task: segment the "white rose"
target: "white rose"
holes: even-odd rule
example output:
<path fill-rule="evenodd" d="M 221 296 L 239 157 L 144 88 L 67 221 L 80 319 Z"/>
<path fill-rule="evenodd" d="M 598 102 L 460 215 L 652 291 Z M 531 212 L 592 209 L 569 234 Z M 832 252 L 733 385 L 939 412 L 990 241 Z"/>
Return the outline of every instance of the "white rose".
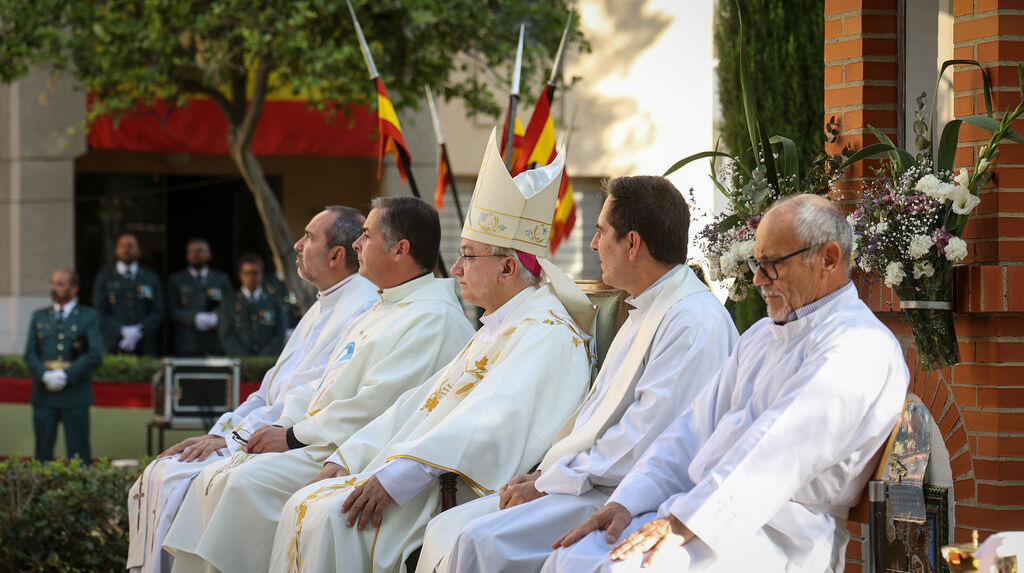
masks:
<path fill-rule="evenodd" d="M 950 193 L 954 192 L 955 186 L 941 181 L 931 173 L 921 178 L 915 186 L 915 190 L 925 193 L 928 196 L 941 202 L 949 200 Z"/>
<path fill-rule="evenodd" d="M 741 263 L 747 259 L 753 257 L 755 242 L 754 240 L 747 240 L 734 244 L 733 248 L 735 249 L 735 258 Z"/>
<path fill-rule="evenodd" d="M 931 237 L 927 235 L 914 235 L 911 239 L 909 247 L 909 253 L 912 258 L 918 259 L 926 255 L 933 244 L 933 241 Z"/>
<path fill-rule="evenodd" d="M 966 168 L 961 167 L 958 175 L 954 177 L 954 181 L 959 185 L 966 188 L 968 184 L 969 180 L 969 174 Z"/>
<path fill-rule="evenodd" d="M 967 243 L 960 238 L 954 236 L 949 239 L 949 241 L 944 250 L 947 260 L 955 262 L 963 259 L 967 257 Z"/>
<path fill-rule="evenodd" d="M 906 276 L 906 274 L 903 270 L 903 266 L 901 262 L 893 262 L 888 264 L 886 268 L 884 281 L 886 285 L 891 288 L 899 285 Z"/>
<path fill-rule="evenodd" d="M 934 266 L 928 261 L 920 261 L 914 264 L 913 275 L 915 279 L 919 279 L 923 277 L 931 277 L 934 273 Z"/>
<path fill-rule="evenodd" d="M 962 215 L 967 215 L 977 207 L 980 203 L 980 198 L 970 192 L 969 188 L 963 187 L 957 187 L 955 192 L 951 198 L 952 202 L 951 208 L 956 213 Z"/>

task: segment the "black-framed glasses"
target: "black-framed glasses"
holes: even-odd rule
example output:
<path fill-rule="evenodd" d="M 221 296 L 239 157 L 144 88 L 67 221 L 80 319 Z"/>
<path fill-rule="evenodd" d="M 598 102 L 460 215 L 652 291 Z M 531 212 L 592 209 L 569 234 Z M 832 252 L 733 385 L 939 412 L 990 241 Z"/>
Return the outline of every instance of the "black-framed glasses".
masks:
<path fill-rule="evenodd" d="M 248 445 L 249 439 L 252 434 L 246 430 L 242 429 L 237 429 L 232 431 L 231 436 L 233 441 L 244 447 Z"/>
<path fill-rule="evenodd" d="M 746 259 L 748 267 L 752 273 L 756 274 L 759 268 L 769 280 L 776 280 L 778 277 L 777 264 L 790 258 L 814 248 L 817 245 L 811 245 L 798 250 L 778 258 L 769 260 L 758 260 L 754 258 L 750 258 Z"/>

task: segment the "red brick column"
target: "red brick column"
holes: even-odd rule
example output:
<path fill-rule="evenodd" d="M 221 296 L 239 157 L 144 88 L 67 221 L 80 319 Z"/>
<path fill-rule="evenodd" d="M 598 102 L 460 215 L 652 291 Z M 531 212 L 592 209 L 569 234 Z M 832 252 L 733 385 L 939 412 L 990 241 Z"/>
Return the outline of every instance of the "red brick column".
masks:
<path fill-rule="evenodd" d="M 948 451 L 954 481 L 955 541 L 969 540 L 971 529 L 979 529 L 983 540 L 991 531 L 1024 529 L 1024 401 L 1024 146 L 1003 142 L 992 181 L 980 192 L 982 201 L 963 234 L 969 245 L 969 258 L 956 270 L 955 283 L 958 341 L 963 362 L 953 368 L 930 372 L 919 369 L 912 334 L 903 318 L 896 295 L 880 284 L 860 288 L 862 297 L 903 343 L 912 375 L 911 390 L 920 396 L 937 422 Z M 825 0 L 825 118 L 835 116 L 841 120 L 839 141 L 827 147 L 833 154 L 848 144 L 857 150 L 877 141 L 865 127 L 873 124 L 894 140 L 897 122 L 897 24 L 895 0 Z M 989 72 L 993 85 L 993 106 L 997 116 L 1020 101 L 1016 62 L 1024 59 L 1024 0 L 955 0 L 954 5 L 954 57 L 978 60 Z M 953 72 L 954 112 L 957 117 L 985 112 L 980 71 L 970 66 L 957 66 Z M 989 132 L 963 124 L 956 165 L 972 168 L 979 147 L 989 139 Z M 866 166 L 855 166 L 846 173 L 838 200 L 852 202 L 870 172 Z M 859 524 L 849 525 L 854 538 L 848 551 L 848 571 L 861 572 L 862 531 Z M 1015 129 L 1024 132 L 1024 120 Z"/>

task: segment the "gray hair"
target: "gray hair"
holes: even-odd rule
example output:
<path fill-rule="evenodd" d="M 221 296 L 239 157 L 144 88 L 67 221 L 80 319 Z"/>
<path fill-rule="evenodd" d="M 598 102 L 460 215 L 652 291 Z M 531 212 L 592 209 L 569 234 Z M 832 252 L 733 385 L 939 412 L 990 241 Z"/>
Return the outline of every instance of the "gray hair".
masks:
<path fill-rule="evenodd" d="M 336 218 L 326 231 L 325 235 L 329 249 L 340 245 L 345 249 L 346 266 L 349 270 L 354 272 L 358 271 L 358 257 L 353 247 L 353 243 L 362 233 L 362 228 L 365 218 L 358 210 L 345 206 L 334 205 L 325 207 L 324 211 L 328 211 L 336 214 Z"/>
<path fill-rule="evenodd" d="M 803 194 L 784 198 L 776 202 L 772 208 L 781 207 L 785 209 L 794 209 L 793 230 L 798 243 L 805 247 L 822 246 L 830 242 L 838 243 L 841 253 L 841 259 L 848 264 L 853 244 L 853 232 L 842 210 L 825 198 L 815 195 Z M 813 252 L 803 254 L 804 263 L 809 263 Z"/>
<path fill-rule="evenodd" d="M 526 286 L 538 286 L 541 281 L 541 276 L 533 274 L 522 262 L 519 258 L 515 249 L 507 247 L 500 247 L 491 245 L 491 255 L 515 257 L 518 266 L 517 275 L 518 280 Z"/>

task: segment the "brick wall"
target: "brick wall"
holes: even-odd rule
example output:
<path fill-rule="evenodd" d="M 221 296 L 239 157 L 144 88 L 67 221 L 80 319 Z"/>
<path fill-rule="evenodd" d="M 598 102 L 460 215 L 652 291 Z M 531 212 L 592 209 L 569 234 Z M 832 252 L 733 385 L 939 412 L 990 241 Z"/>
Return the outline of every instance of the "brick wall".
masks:
<path fill-rule="evenodd" d="M 954 482 L 955 541 L 969 541 L 971 529 L 980 529 L 982 539 L 995 530 L 1024 530 L 1024 390 L 1024 146 L 1003 142 L 992 181 L 980 192 L 982 203 L 972 216 L 963 236 L 969 242 L 969 258 L 956 270 L 954 286 L 961 365 L 932 372 L 919 369 L 912 335 L 900 311 L 898 297 L 889 289 L 879 285 L 861 287 L 862 297 L 903 342 L 912 375 L 911 389 L 922 398 L 936 420 L 948 450 Z M 895 0 L 825 0 L 825 117 L 835 116 L 841 120 L 841 138 L 828 149 L 834 153 L 848 144 L 857 150 L 876 141 L 866 128 L 870 123 L 895 140 L 897 120 L 897 16 Z M 993 86 L 993 106 L 997 115 L 1020 102 L 1016 62 L 1024 60 L 1024 0 L 954 0 L 954 58 L 978 60 L 988 70 Z M 958 117 L 985 112 L 980 71 L 969 66 L 958 66 L 953 70 L 954 114 Z M 989 132 L 963 124 L 955 165 L 972 167 L 978 148 L 989 139 Z M 850 168 L 841 187 L 846 203 L 855 196 L 868 172 L 866 166 Z M 862 525 L 849 524 L 854 539 L 848 551 L 848 571 L 861 572 Z M 908 18 L 912 17 L 913 2 L 907 2 Z M 1024 122 L 1018 120 L 1017 131 L 1024 132 Z"/>

